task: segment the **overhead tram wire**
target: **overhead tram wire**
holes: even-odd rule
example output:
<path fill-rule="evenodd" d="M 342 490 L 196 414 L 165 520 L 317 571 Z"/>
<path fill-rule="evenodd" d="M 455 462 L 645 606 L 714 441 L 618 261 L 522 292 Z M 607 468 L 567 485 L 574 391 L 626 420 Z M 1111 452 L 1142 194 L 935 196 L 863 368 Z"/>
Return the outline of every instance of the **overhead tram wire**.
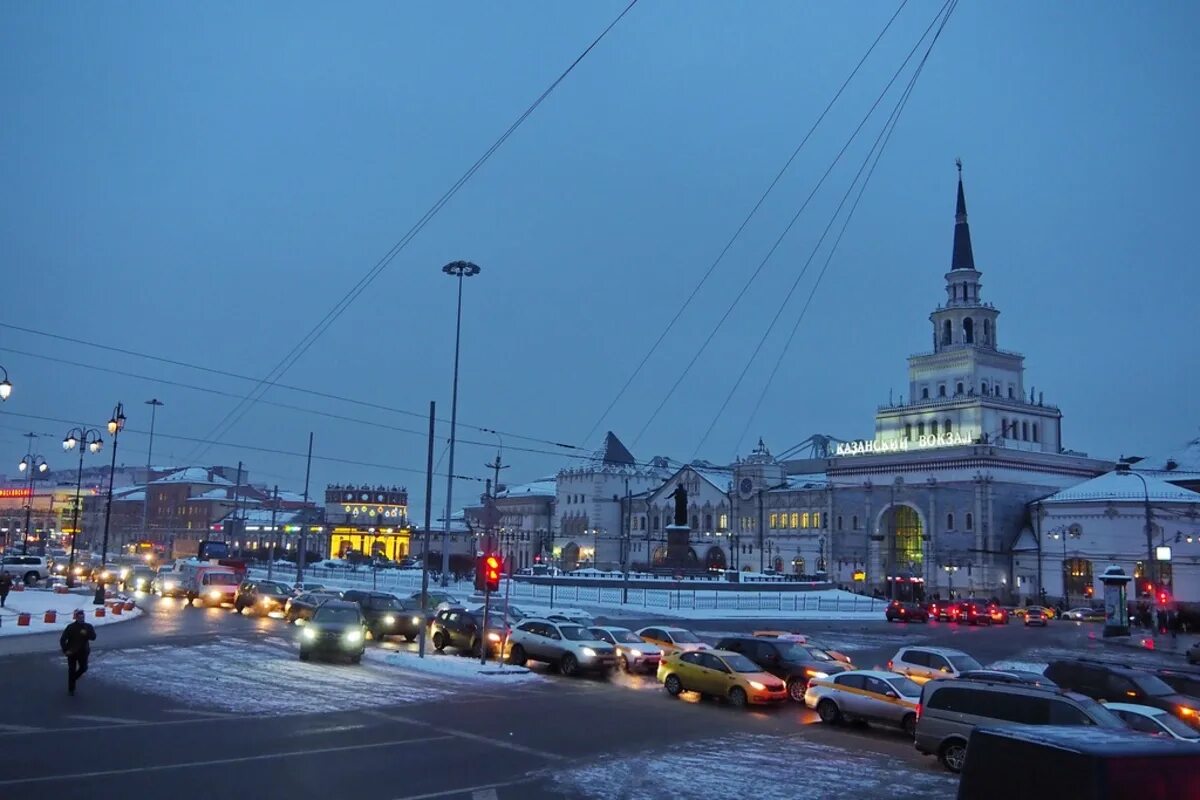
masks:
<path fill-rule="evenodd" d="M 509 127 L 425 213 L 404 235 L 334 306 L 292 349 L 212 430 L 206 439 L 218 440 L 234 426 L 257 401 L 268 390 L 290 369 L 396 257 L 457 193 L 576 67 L 605 37 L 636 4 L 638 0 L 631 1 L 571 63 L 519 116 Z M 196 455 L 202 455 L 204 451 L 202 447 Z"/>
<path fill-rule="evenodd" d="M 202 372 L 248 382 L 258 382 L 258 378 L 178 360 L 104 344 L 8 323 L 0 322 L 0 327 L 34 335 Z M 303 393 L 306 395 L 427 420 L 428 414 L 334 394 L 312 388 L 280 383 L 276 383 L 275 387 Z M 460 422 L 459 426 L 485 433 L 499 433 L 504 436 L 570 450 L 586 451 L 585 447 L 532 436 Z M 78 367 L 100 369 L 91 365 L 0 346 L 3 351 L 34 358 L 56 361 Z M 111 369 L 103 369 L 110 373 L 193 389 L 207 391 L 202 388 L 179 382 Z M 437 422 L 448 424 L 448 420 L 438 418 Z M 239 394 L 229 394 L 230 397 L 243 397 Z M 422 431 L 421 435 L 426 436 L 428 431 Z"/>
<path fill-rule="evenodd" d="M 851 221 L 896 126 L 936 41 L 957 4 L 957 0 L 948 9 L 938 30 L 904 91 L 900 100 L 884 128 L 882 142 L 878 138 L 874 147 L 874 159 L 844 220 L 840 230 L 829 251 L 822 267 L 762 390 L 751 413 L 748 417 L 734 448 L 736 454 L 751 427 L 791 345 Z M 872 159 L 869 152 L 867 158 Z"/>
<path fill-rule="evenodd" d="M 858 135 L 885 96 L 936 24 L 941 15 L 955 0 L 946 0 L 920 37 L 839 151 L 800 207 L 720 317 L 699 348 L 669 389 L 634 439 L 632 444 L 636 445 L 662 410 L 702 355 L 793 227 L 799 218 Z"/>
<path fill-rule="evenodd" d="M 898 8 L 892 15 L 793 151 L 696 285 L 644 355 L 618 391 L 584 437 L 583 442 L 589 441 L 625 393 L 678 321 L 759 210 L 824 119 L 907 4 L 908 0 L 902 0 Z"/>

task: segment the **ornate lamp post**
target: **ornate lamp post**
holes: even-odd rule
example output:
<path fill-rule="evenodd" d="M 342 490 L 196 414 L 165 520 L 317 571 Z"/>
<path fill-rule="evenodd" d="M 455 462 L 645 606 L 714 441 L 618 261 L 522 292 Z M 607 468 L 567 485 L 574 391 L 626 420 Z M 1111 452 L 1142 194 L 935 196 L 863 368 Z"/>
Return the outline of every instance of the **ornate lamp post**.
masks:
<path fill-rule="evenodd" d="M 43 456 L 30 454 L 23 457 L 18 466 L 19 471 L 28 475 L 28 494 L 25 507 L 26 511 L 22 542 L 22 555 L 27 554 L 34 494 L 34 480 L 37 473 L 47 472 L 48 466 Z"/>
<path fill-rule="evenodd" d="M 68 432 L 63 442 L 63 447 L 67 452 L 78 447 L 79 453 L 79 461 L 71 537 L 69 560 L 67 572 L 67 587 L 74 587 L 74 569 L 77 535 L 79 528 L 83 458 L 85 452 L 98 453 L 104 444 L 100 432 L 94 429 L 74 428 Z"/>
<path fill-rule="evenodd" d="M 6 369 L 2 366 L 0 366 L 0 371 L 3 375 L 3 379 L 0 382 L 0 402 L 5 401 L 8 399 L 12 392 L 13 386 L 9 379 Z"/>
<path fill-rule="evenodd" d="M 111 511 L 115 474 L 115 464 L 117 452 L 119 434 L 125 426 L 126 418 L 123 411 L 123 404 L 119 402 L 114 409 L 112 416 L 107 424 L 107 428 L 113 439 L 112 456 L 106 505 L 102 544 L 101 570 L 107 561 L 107 551 L 109 535 Z M 98 593 L 104 592 L 104 585 L 103 580 L 99 586 Z"/>

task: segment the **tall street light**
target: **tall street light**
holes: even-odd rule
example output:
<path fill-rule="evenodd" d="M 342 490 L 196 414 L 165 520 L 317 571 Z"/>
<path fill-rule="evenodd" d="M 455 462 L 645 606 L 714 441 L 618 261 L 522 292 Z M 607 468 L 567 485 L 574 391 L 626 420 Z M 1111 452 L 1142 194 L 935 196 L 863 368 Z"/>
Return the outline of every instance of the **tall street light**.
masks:
<path fill-rule="evenodd" d="M 146 489 L 144 493 L 143 508 L 141 524 L 141 541 L 147 541 L 147 531 L 149 496 L 148 488 L 151 478 L 153 442 L 157 407 L 165 405 L 155 397 L 144 402 L 152 407 L 152 413 L 150 429 L 145 481 Z"/>
<path fill-rule="evenodd" d="M 93 453 L 99 452 L 103 445 L 102 435 L 96 429 L 74 428 L 68 432 L 63 442 L 63 448 L 67 451 L 79 448 L 79 464 L 77 474 L 77 484 L 74 507 L 69 560 L 67 572 L 67 587 L 74 587 L 74 569 L 77 535 L 79 528 L 79 519 L 81 503 L 81 493 L 83 458 L 85 451 Z"/>
<path fill-rule="evenodd" d="M 0 402 L 5 401 L 8 399 L 12 392 L 13 386 L 9 379 L 7 371 L 3 366 L 0 366 L 0 371 L 3 375 L 3 379 L 0 382 Z"/>
<path fill-rule="evenodd" d="M 458 279 L 455 345 L 449 452 L 446 508 L 442 541 L 441 585 L 445 588 L 448 584 L 449 564 L 449 535 L 451 522 L 454 473 L 458 380 L 460 352 L 462 297 L 463 278 L 478 275 L 481 270 L 478 265 L 467 261 L 457 261 L 445 265 L 441 271 Z"/>
<path fill-rule="evenodd" d="M 27 554 L 32 510 L 34 495 L 34 481 L 36 473 L 45 473 L 49 466 L 41 455 L 28 454 L 22 458 L 18 466 L 19 471 L 28 474 L 28 493 L 26 501 L 26 512 L 22 543 L 22 555 Z"/>
<path fill-rule="evenodd" d="M 1127 463 L 1119 463 L 1116 467 L 1117 473 L 1121 475 L 1131 475 L 1138 478 L 1142 482 L 1144 491 L 1144 523 L 1147 551 L 1147 573 L 1152 585 L 1152 596 L 1158 588 L 1159 571 L 1156 567 L 1153 539 L 1153 512 L 1151 507 L 1147 482 L 1144 476 L 1138 472 L 1131 469 L 1131 465 Z"/>
<path fill-rule="evenodd" d="M 101 566 L 102 571 L 107 561 L 107 551 L 109 535 L 111 511 L 115 474 L 115 464 L 117 452 L 119 433 L 123 430 L 126 420 L 123 410 L 123 403 L 119 402 L 114 409 L 112 416 L 107 424 L 107 428 L 113 440 L 112 457 L 110 468 L 110 477 L 106 504 L 102 543 Z M 97 594 L 101 597 L 104 590 L 104 581 L 100 582 Z"/>

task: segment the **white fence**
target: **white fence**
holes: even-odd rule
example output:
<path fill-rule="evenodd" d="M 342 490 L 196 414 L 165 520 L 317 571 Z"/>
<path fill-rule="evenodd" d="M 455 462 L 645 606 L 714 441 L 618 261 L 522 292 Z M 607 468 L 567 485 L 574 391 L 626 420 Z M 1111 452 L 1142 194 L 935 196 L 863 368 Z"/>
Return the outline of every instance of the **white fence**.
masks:
<path fill-rule="evenodd" d="M 532 583 L 513 581 L 509 590 L 512 600 L 524 600 L 539 605 L 591 604 L 668 610 L 769 611 L 856 613 L 884 612 L 888 601 L 864 596 L 842 594 L 830 598 L 822 592 L 791 591 L 787 592 L 740 588 L 719 591 L 693 588 L 684 582 L 673 588 L 638 588 L 561 585 L 552 582 Z M 312 568 L 305 571 L 306 579 L 337 585 L 353 585 L 406 594 L 419 590 L 421 585 L 421 571 L 381 570 L 373 576 L 370 571 L 335 570 Z M 465 596 L 475 592 L 471 582 L 458 582 L 450 586 L 456 593 Z M 295 574 L 276 570 L 275 576 L 282 580 L 291 580 Z M 430 588 L 438 587 L 438 581 L 431 575 Z M 258 569 L 256 575 L 264 575 L 266 570 Z"/>

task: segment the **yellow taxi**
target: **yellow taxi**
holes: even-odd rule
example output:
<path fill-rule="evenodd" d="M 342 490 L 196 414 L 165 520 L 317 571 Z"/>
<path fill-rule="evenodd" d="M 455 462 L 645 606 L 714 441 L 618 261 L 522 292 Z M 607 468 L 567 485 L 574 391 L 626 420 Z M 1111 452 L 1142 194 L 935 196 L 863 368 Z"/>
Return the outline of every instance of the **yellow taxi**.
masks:
<path fill-rule="evenodd" d="M 709 649 L 707 645 L 691 631 L 682 628 L 656 625 L 640 629 L 636 633 L 642 640 L 658 647 L 664 656 L 674 653 Z"/>
<path fill-rule="evenodd" d="M 1027 607 L 1018 607 L 1013 610 L 1012 614 L 1022 619 L 1026 617 L 1028 610 L 1036 608 L 1041 610 L 1046 620 L 1055 619 L 1055 611 L 1051 607 L 1032 605 Z"/>
<path fill-rule="evenodd" d="M 785 684 L 778 678 L 768 673 L 744 655 L 727 651 L 707 649 L 671 653 L 661 661 L 656 676 L 670 695 L 677 696 L 684 691 L 693 691 L 702 695 L 725 698 L 737 708 L 753 704 L 773 704 L 787 702 L 789 697 Z"/>

